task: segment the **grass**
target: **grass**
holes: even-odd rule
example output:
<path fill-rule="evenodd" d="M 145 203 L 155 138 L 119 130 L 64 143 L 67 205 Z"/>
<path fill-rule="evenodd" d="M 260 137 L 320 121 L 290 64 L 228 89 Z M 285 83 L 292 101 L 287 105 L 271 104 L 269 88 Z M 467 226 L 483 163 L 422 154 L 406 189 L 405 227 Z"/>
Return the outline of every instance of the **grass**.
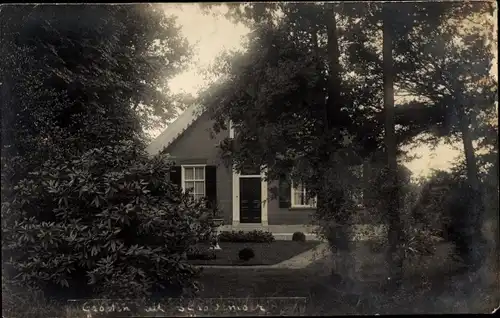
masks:
<path fill-rule="evenodd" d="M 380 275 L 372 280 L 368 279 L 371 272 L 381 272 L 383 253 L 366 253 L 371 248 L 367 244 L 361 252 L 367 264 L 357 266 L 365 275 L 359 275 L 355 283 L 348 285 L 338 285 L 330 279 L 329 270 L 321 261 L 304 269 L 251 269 L 239 268 L 229 269 L 205 268 L 200 281 L 203 287 L 200 297 L 306 297 L 308 301 L 305 314 L 312 315 L 379 314 L 466 313 L 491 313 L 500 300 L 498 288 L 494 286 L 494 273 L 498 273 L 498 269 L 490 267 L 489 276 L 475 283 L 467 274 L 456 275 L 452 262 L 446 260 L 447 247 L 442 245 L 434 256 L 414 260 L 405 264 L 405 279 L 402 287 L 395 295 L 385 289 L 384 276 Z"/>
<path fill-rule="evenodd" d="M 372 271 L 380 272 L 382 253 L 370 252 L 370 244 L 358 243 L 355 247 L 364 263 L 356 266 L 367 275 L 360 275 L 355 284 L 347 285 L 336 284 L 330 279 L 329 270 L 325 263 L 318 262 L 303 269 L 269 269 L 236 267 L 229 269 L 213 268 L 204 268 L 200 280 L 202 288 L 198 299 L 210 298 L 210 302 L 226 303 L 233 300 L 220 300 L 220 298 L 237 298 L 239 303 L 255 303 L 260 301 L 251 298 L 273 297 L 264 305 L 271 315 L 316 315 L 411 314 L 467 313 L 490 313 L 500 302 L 498 287 L 493 276 L 499 273 L 493 262 L 488 265 L 488 270 L 484 272 L 483 282 L 475 282 L 466 274 L 457 275 L 452 268 L 453 263 L 446 260 L 449 247 L 441 245 L 435 255 L 405 263 L 405 280 L 401 289 L 394 293 L 386 291 L 380 281 L 371 281 L 367 278 Z M 49 314 L 50 305 L 31 299 L 21 302 L 31 304 L 33 309 L 27 315 L 26 308 L 18 308 L 23 314 L 4 313 L 5 317 L 86 317 L 77 309 L 61 310 L 59 315 Z M 200 316 L 210 316 L 223 315 L 240 316 L 246 314 L 237 312 L 225 313 L 213 312 L 196 314 Z M 307 300 L 304 309 L 298 304 L 305 299 Z"/>
<path fill-rule="evenodd" d="M 219 243 L 222 250 L 216 252 L 216 259 L 212 260 L 191 260 L 189 263 L 199 265 L 230 265 L 241 266 L 264 265 L 273 265 L 289 259 L 299 254 L 309 250 L 317 246 L 320 242 L 316 241 L 297 242 L 293 241 L 276 241 L 271 243 L 243 243 L 223 242 Z M 254 249 L 255 257 L 247 261 L 242 261 L 239 259 L 238 252 L 242 249 L 247 247 Z"/>

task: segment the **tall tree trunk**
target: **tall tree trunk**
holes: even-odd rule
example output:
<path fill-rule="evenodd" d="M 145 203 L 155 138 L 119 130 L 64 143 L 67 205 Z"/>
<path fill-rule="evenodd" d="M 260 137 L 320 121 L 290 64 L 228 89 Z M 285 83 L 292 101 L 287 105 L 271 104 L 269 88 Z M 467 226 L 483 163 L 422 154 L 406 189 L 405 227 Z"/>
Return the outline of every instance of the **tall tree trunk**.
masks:
<path fill-rule="evenodd" d="M 338 187 L 334 183 L 336 172 L 340 165 L 344 165 L 349 164 L 337 156 L 338 144 L 335 139 L 335 129 L 344 124 L 341 108 L 343 104 L 341 95 L 340 56 L 337 32 L 337 22 L 334 8 L 334 4 L 328 6 L 329 10 L 326 15 L 327 44 L 328 80 L 327 91 L 328 95 L 325 112 L 325 133 L 326 141 L 324 145 L 325 150 L 322 163 L 325 168 L 325 172 L 322 177 L 324 180 L 324 194 L 323 199 L 328 198 L 327 203 L 323 206 L 330 214 L 334 213 L 334 225 L 333 225 L 330 242 L 335 251 L 335 271 L 332 275 L 334 280 L 340 282 L 352 282 L 354 277 L 354 265 L 352 256 L 349 249 L 350 241 L 349 214 L 353 211 L 346 211 L 341 205 L 342 200 L 334 196 L 344 196 L 343 191 L 338 191 Z"/>
<path fill-rule="evenodd" d="M 478 175 L 478 171 L 477 162 L 474 150 L 472 133 L 469 126 L 470 122 L 467 116 L 462 109 L 460 111 L 459 122 L 461 131 L 467 170 L 467 178 L 470 186 L 475 191 L 480 189 L 480 183 Z"/>
<path fill-rule="evenodd" d="M 485 209 L 483 193 L 479 177 L 476 157 L 473 145 L 473 138 L 469 119 L 463 108 L 459 108 L 459 122 L 464 150 L 467 174 L 467 180 L 469 188 L 468 199 L 469 204 L 466 208 L 466 219 L 464 232 L 460 235 L 465 236 L 465 242 L 468 246 L 463 249 L 467 251 L 467 255 L 462 255 L 465 259 L 466 263 L 472 271 L 476 269 L 481 265 L 484 258 L 484 244 L 482 230 Z"/>
<path fill-rule="evenodd" d="M 331 13 L 331 17 L 327 17 L 326 25 L 327 27 L 327 41 L 328 63 L 329 70 L 328 83 L 328 95 L 326 117 L 327 115 L 327 124 L 326 129 L 329 130 L 335 126 L 338 122 L 341 111 L 341 106 L 342 104 L 340 92 L 341 79 L 340 74 L 340 56 L 337 33 L 337 24 L 335 12 L 332 8 Z"/>
<path fill-rule="evenodd" d="M 391 3 L 384 3 L 383 8 L 383 74 L 384 96 L 385 124 L 385 144 L 387 160 L 387 169 L 388 191 L 386 200 L 387 204 L 387 213 L 389 223 L 388 236 L 389 246 L 387 254 L 387 260 L 390 278 L 395 285 L 399 285 L 402 277 L 402 266 L 403 260 L 400 256 L 398 247 L 402 239 L 402 227 L 399 212 L 399 199 L 397 173 L 397 159 L 396 154 L 397 148 L 395 135 L 394 102 L 394 81 L 392 51 L 393 31 L 391 23 L 390 8 Z"/>

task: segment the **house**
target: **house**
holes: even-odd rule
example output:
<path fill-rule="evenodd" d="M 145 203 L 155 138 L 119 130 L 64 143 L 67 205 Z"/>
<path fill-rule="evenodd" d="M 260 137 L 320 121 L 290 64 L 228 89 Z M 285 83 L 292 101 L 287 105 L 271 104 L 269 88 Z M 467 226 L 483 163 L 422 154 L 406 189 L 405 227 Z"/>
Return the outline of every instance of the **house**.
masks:
<path fill-rule="evenodd" d="M 150 155 L 154 155 L 165 149 L 174 159 L 175 165 L 172 169 L 170 177 L 173 182 L 178 184 L 184 189 L 192 189 L 192 194 L 197 198 L 205 197 L 216 203 L 222 212 L 226 229 L 265 229 L 290 233 L 297 231 L 306 232 L 310 230 L 306 225 L 311 224 L 313 214 L 315 210 L 314 202 L 305 198 L 305 189 L 299 185 L 293 187 L 290 183 L 275 181 L 266 182 L 258 169 L 251 169 L 242 173 L 238 173 L 225 165 L 219 155 L 218 144 L 227 137 L 232 137 L 234 133 L 231 128 L 214 136 L 210 133 L 213 123 L 207 112 L 203 112 L 198 106 L 194 105 L 186 110 L 162 133 L 148 146 L 147 150 Z M 273 198 L 269 192 L 272 187 L 279 187 L 279 198 Z"/>

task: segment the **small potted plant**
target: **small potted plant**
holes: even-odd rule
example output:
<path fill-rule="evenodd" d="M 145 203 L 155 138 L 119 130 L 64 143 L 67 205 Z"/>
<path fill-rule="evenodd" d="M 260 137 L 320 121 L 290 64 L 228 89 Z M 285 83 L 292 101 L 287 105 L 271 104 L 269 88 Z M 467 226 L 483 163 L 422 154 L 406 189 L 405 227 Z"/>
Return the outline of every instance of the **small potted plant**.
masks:
<path fill-rule="evenodd" d="M 221 211 L 218 206 L 214 203 L 209 201 L 206 201 L 206 207 L 208 208 L 210 216 L 209 217 L 210 220 L 214 225 L 216 227 L 222 226 L 224 222 Z"/>

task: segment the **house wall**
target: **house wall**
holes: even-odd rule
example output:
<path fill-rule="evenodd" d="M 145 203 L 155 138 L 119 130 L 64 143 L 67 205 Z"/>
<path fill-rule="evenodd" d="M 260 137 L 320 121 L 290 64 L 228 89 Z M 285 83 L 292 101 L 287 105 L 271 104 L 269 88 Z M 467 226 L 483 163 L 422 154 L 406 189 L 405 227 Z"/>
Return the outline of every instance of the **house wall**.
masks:
<path fill-rule="evenodd" d="M 268 184 L 269 193 L 268 198 L 269 198 L 268 207 L 268 219 L 269 225 L 289 225 L 308 224 L 312 224 L 312 217 L 315 211 L 314 209 L 298 208 L 280 208 L 278 198 L 272 198 L 272 188 L 277 188 L 280 182 L 276 181 L 270 181 Z"/>
<path fill-rule="evenodd" d="M 209 117 L 208 113 L 203 114 L 191 125 L 167 148 L 167 152 L 174 157 L 175 165 L 192 164 L 200 164 L 213 165 L 217 166 L 217 196 L 219 208 L 222 210 L 225 224 L 232 224 L 232 215 L 233 211 L 232 198 L 232 176 L 231 169 L 226 167 L 219 156 L 218 144 L 225 138 L 229 136 L 229 131 L 223 131 L 212 138 L 211 133 L 213 122 Z M 268 199 L 267 203 L 268 217 L 268 225 L 290 225 L 311 224 L 313 220 L 314 209 L 296 208 L 279 208 L 279 199 L 273 197 L 271 189 L 278 186 L 279 181 L 270 181 L 268 184 Z M 369 167 L 365 165 L 365 181 L 367 181 L 372 177 L 369 172 Z"/>
<path fill-rule="evenodd" d="M 204 164 L 217 166 L 217 195 L 219 208 L 222 210 L 225 224 L 231 224 L 232 220 L 232 175 L 231 170 L 224 165 L 219 156 L 219 151 L 218 146 L 221 141 L 228 136 L 228 131 L 223 131 L 212 138 L 210 133 L 213 123 L 208 114 L 204 113 L 190 126 L 167 148 L 167 152 L 174 157 L 175 165 L 192 164 Z"/>

